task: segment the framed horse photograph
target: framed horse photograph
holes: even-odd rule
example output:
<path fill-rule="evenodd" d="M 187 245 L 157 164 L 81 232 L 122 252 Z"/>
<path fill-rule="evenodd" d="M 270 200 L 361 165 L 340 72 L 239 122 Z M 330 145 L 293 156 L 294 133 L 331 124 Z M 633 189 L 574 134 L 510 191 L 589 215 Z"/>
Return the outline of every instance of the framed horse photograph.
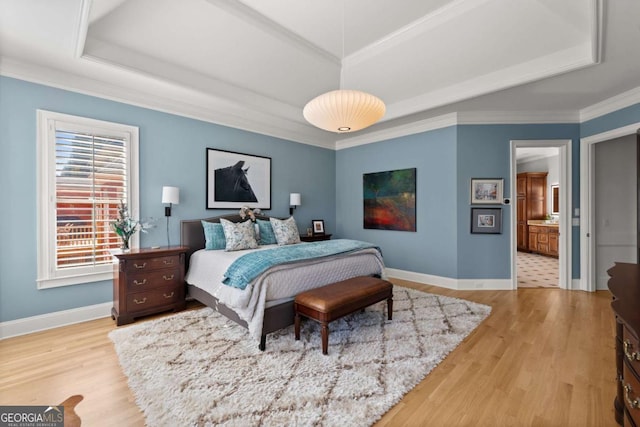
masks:
<path fill-rule="evenodd" d="M 245 206 L 267 210 L 271 209 L 271 158 L 222 150 L 207 148 L 206 159 L 206 177 L 207 209 L 234 209 Z"/>

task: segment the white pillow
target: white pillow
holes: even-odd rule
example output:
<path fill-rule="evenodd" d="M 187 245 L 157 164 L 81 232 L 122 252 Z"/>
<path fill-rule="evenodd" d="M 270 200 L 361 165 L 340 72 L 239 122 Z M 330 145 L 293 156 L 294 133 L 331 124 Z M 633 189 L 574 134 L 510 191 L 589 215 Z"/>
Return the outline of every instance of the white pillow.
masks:
<path fill-rule="evenodd" d="M 276 238 L 277 244 L 281 246 L 291 244 L 300 243 L 300 238 L 298 228 L 293 216 L 285 220 L 281 220 L 274 218 L 269 218 Z"/>
<path fill-rule="evenodd" d="M 254 249 L 258 247 L 255 235 L 254 227 L 253 223 L 249 220 L 239 223 L 235 223 L 225 219 L 221 218 L 220 222 L 222 225 L 225 237 L 226 243 L 225 251 L 232 251 L 248 249 Z"/>

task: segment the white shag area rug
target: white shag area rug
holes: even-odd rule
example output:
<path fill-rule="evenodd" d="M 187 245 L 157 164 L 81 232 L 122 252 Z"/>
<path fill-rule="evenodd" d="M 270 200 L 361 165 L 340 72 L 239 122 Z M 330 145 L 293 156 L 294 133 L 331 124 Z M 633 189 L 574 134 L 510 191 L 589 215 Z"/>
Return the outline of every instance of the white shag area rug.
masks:
<path fill-rule="evenodd" d="M 266 351 L 261 352 L 256 341 L 250 339 L 247 331 L 209 308 L 187 311 L 171 316 L 116 329 L 110 335 L 130 386 L 149 426 L 367 426 L 377 421 L 456 347 L 491 311 L 490 307 L 468 301 L 426 293 L 394 285 L 393 320 L 387 321 L 385 301 L 329 324 L 329 355 L 322 355 L 319 323 L 303 318 L 300 341 L 294 341 L 293 326 L 267 336 Z"/>

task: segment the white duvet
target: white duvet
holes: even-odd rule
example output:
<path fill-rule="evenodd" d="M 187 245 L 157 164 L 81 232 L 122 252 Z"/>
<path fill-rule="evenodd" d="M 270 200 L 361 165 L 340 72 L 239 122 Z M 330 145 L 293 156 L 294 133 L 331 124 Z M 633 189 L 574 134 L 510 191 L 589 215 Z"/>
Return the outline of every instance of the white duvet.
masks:
<path fill-rule="evenodd" d="M 189 270 L 185 278 L 186 282 L 203 290 L 214 296 L 222 303 L 236 312 L 240 318 L 246 321 L 251 336 L 259 340 L 261 334 L 265 307 L 290 299 L 300 292 L 356 276 L 377 275 L 384 276 L 384 265 L 381 255 L 376 249 L 370 248 L 339 255 L 275 266 L 266 271 L 258 277 L 243 290 L 225 285 L 221 281 L 228 267 L 238 258 L 249 252 L 276 247 L 276 245 L 266 245 L 254 250 L 227 252 L 220 250 L 199 250 L 191 255 Z"/>

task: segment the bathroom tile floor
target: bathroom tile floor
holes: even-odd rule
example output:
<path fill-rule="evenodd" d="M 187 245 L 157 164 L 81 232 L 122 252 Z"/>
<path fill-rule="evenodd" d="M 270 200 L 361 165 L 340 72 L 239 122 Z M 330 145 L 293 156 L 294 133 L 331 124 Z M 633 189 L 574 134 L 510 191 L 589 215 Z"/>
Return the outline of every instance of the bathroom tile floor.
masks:
<path fill-rule="evenodd" d="M 559 276 L 559 272 L 558 259 L 545 256 L 517 251 L 517 269 L 518 287 L 535 288 L 558 288 Z"/>

